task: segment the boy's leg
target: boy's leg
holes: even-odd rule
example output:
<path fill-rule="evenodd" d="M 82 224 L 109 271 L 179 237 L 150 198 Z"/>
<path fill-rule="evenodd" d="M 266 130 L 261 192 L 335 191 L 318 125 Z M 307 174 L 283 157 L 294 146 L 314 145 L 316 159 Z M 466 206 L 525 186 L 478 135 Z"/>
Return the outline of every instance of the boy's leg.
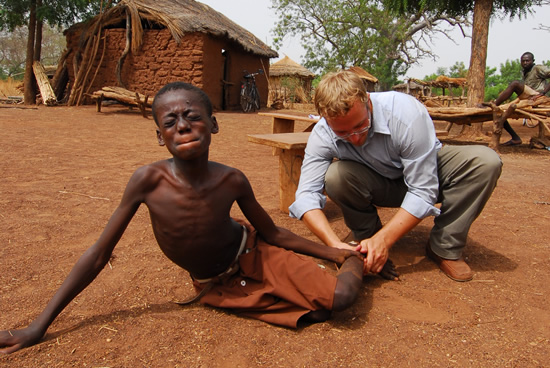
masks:
<path fill-rule="evenodd" d="M 362 279 L 363 261 L 358 257 L 350 257 L 344 262 L 339 271 L 337 277 L 337 282 L 334 295 L 332 310 L 337 311 L 343 310 L 351 306 L 358 296 L 362 283 Z M 313 323 L 324 322 L 330 318 L 331 310 L 317 310 L 315 311 L 311 311 L 300 318 L 300 322 Z"/>
<path fill-rule="evenodd" d="M 342 265 L 337 276 L 337 281 L 332 309 L 336 311 L 341 311 L 351 306 L 356 299 L 362 284 L 363 262 L 359 257 L 349 257 Z"/>
<path fill-rule="evenodd" d="M 351 229 L 356 240 L 362 240 L 370 237 L 380 229 L 382 225 L 375 206 L 386 207 L 399 207 L 407 191 L 407 187 L 402 179 L 398 180 L 387 179 L 366 166 L 356 162 L 343 160 L 333 162 L 329 167 L 325 176 L 325 189 L 330 199 L 336 203 L 342 211 L 346 225 Z"/>
<path fill-rule="evenodd" d="M 439 199 L 441 203 L 441 214 L 434 219 L 434 226 L 430 235 L 430 244 L 434 253 L 441 258 L 455 260 L 460 258 L 467 239 L 470 226 L 480 213 L 491 195 L 501 173 L 502 163 L 499 156 L 490 148 L 483 146 L 444 146 L 438 154 L 438 174 L 440 182 L 440 190 Z"/>

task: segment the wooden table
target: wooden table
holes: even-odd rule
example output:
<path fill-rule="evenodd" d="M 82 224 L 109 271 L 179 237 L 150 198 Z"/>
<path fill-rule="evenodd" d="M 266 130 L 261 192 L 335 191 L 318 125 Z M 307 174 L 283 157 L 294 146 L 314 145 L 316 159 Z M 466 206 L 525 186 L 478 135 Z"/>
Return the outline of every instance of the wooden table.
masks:
<path fill-rule="evenodd" d="M 263 116 L 268 116 L 273 118 L 272 125 L 272 133 L 287 133 L 294 132 L 294 126 L 296 121 L 310 122 L 310 124 L 305 131 L 310 132 L 315 124 L 320 119 L 310 118 L 306 116 L 292 114 L 278 113 L 263 113 L 261 112 L 257 114 Z"/>
<path fill-rule="evenodd" d="M 266 145 L 279 149 L 279 208 L 284 212 L 289 213 L 288 208 L 294 201 L 297 188 L 301 172 L 301 168 L 305 149 L 310 132 L 299 132 L 295 133 L 287 133 L 265 134 L 248 135 L 248 141 L 254 143 Z"/>

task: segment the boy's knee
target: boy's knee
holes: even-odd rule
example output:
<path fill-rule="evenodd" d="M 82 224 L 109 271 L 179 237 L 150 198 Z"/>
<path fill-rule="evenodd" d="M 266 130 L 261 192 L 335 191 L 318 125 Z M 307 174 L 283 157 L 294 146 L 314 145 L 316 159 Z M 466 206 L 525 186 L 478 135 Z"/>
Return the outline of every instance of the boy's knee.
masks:
<path fill-rule="evenodd" d="M 340 311 L 346 309 L 352 305 L 357 298 L 361 283 L 362 283 L 362 279 L 358 279 L 356 275 L 351 272 L 346 272 L 339 275 L 334 297 L 333 306 L 332 310 L 336 311 Z"/>

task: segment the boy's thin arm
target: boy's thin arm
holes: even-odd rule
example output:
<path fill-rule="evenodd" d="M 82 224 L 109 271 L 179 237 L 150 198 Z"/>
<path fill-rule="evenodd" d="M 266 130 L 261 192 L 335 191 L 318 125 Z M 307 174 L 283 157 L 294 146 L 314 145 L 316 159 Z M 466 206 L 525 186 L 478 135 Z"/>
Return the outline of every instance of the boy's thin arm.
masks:
<path fill-rule="evenodd" d="M 257 201 L 249 182 L 243 174 L 244 180 L 241 195 L 237 200 L 240 208 L 247 219 L 258 232 L 268 243 L 288 250 L 326 260 L 332 261 L 340 265 L 351 256 L 356 256 L 362 259 L 361 255 L 350 248 L 349 250 L 334 248 L 319 244 L 299 236 L 284 228 L 277 227 L 269 215 Z"/>
<path fill-rule="evenodd" d="M 116 245 L 139 207 L 140 201 L 133 200 L 131 180 L 121 202 L 111 217 L 97 242 L 82 255 L 56 293 L 37 318 L 26 328 L 19 330 L 12 330 L 0 331 L 0 353 L 10 353 L 37 343 L 44 335 L 47 329 L 60 312 L 83 290 L 92 282 L 108 262 Z"/>

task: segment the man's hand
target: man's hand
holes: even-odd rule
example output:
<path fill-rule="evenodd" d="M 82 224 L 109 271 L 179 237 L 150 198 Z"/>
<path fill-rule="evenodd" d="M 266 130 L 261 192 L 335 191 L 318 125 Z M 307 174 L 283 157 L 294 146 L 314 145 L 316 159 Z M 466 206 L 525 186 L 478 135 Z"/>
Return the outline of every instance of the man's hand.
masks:
<path fill-rule="evenodd" d="M 389 248 L 381 238 L 376 236 L 366 239 L 362 240 L 359 244 L 355 250 L 359 251 L 361 253 L 366 255 L 364 261 L 363 273 L 366 275 L 371 272 L 374 273 L 380 273 L 385 265 L 389 255 Z"/>
<path fill-rule="evenodd" d="M 533 95 L 529 97 L 530 100 L 535 101 L 538 99 L 545 96 L 543 95 L 545 94 L 540 93 L 537 95 Z"/>
<path fill-rule="evenodd" d="M 370 271 L 378 274 L 385 279 L 395 281 L 399 280 L 399 274 L 396 269 L 392 261 L 387 257 L 382 269 L 378 272 Z M 370 272 L 365 270 L 366 268 L 366 264 L 368 256 L 368 248 L 365 255 L 367 255 L 364 260 L 364 276 Z M 363 253 L 361 244 L 354 242 L 349 243 L 352 244 L 356 244 L 356 249 L 362 253 Z"/>
<path fill-rule="evenodd" d="M 0 353 L 5 354 L 9 354 L 19 350 L 26 347 L 31 346 L 39 342 L 43 335 L 39 332 L 29 327 L 19 330 L 8 330 L 0 331 Z"/>

